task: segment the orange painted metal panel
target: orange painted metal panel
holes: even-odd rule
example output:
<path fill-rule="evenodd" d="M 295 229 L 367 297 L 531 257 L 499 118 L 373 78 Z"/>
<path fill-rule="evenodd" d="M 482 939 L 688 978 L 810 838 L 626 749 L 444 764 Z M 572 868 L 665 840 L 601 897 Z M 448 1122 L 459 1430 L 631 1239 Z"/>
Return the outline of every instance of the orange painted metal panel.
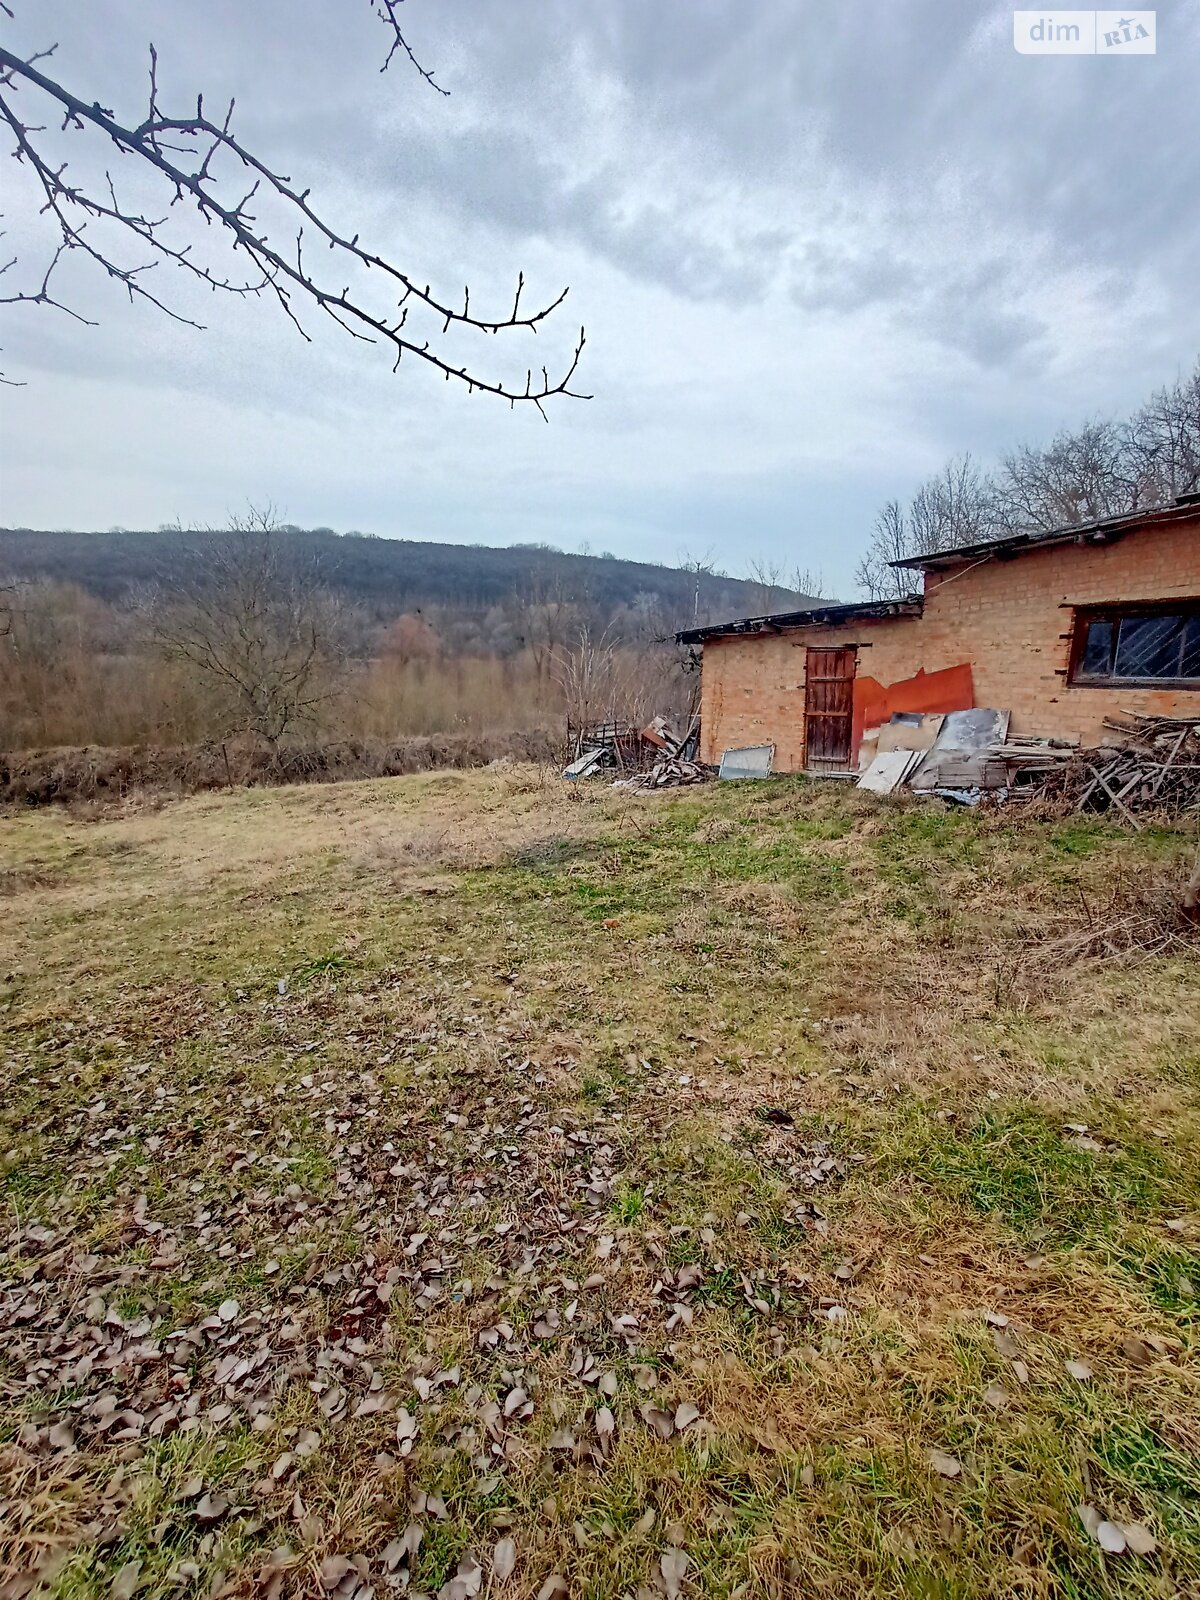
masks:
<path fill-rule="evenodd" d="M 966 663 L 931 673 L 919 672 L 913 677 L 888 685 L 868 676 L 855 678 L 853 706 L 853 749 L 857 752 L 865 728 L 885 724 L 895 712 L 944 713 L 972 708 L 975 703 L 972 664 Z"/>

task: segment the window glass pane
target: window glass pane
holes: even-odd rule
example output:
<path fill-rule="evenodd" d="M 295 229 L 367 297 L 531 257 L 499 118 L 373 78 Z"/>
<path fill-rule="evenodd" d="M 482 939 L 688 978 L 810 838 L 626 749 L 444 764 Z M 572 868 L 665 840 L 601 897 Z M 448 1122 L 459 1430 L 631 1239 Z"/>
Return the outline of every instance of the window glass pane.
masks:
<path fill-rule="evenodd" d="M 1126 678 L 1178 677 L 1182 643 L 1183 619 L 1179 616 L 1161 616 L 1125 617 L 1120 620 L 1114 671 L 1116 676 Z"/>
<path fill-rule="evenodd" d="M 1200 611 L 1185 619 L 1184 645 L 1180 676 L 1200 679 Z"/>
<path fill-rule="evenodd" d="M 1079 671 L 1085 675 L 1109 675 L 1111 666 L 1113 623 L 1105 620 L 1096 620 L 1088 624 Z"/>

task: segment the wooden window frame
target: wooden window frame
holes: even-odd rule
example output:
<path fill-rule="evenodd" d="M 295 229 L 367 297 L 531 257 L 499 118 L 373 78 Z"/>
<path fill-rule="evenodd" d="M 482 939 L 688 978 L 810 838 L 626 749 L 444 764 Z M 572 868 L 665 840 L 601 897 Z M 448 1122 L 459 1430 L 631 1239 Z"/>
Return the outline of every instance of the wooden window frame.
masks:
<path fill-rule="evenodd" d="M 1113 674 L 1102 676 L 1082 674 L 1081 669 L 1089 624 L 1099 621 L 1118 622 L 1127 618 L 1150 617 L 1195 612 L 1200 616 L 1200 596 L 1187 596 L 1158 601 L 1115 602 L 1074 607 L 1067 681 L 1070 687 L 1117 690 L 1130 688 L 1200 690 L 1200 677 L 1132 677 Z"/>

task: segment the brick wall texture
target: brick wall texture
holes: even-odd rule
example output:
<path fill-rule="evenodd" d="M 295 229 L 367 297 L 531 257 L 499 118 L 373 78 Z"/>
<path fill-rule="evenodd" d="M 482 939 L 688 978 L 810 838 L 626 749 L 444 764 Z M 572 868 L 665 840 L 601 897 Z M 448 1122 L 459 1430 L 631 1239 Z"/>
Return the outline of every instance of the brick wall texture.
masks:
<path fill-rule="evenodd" d="M 857 645 L 857 672 L 885 684 L 970 661 L 973 667 L 976 704 L 1012 711 L 1012 733 L 1081 739 L 1086 746 L 1101 743 L 1104 717 L 1120 709 L 1200 716 L 1200 689 L 1095 688 L 1066 683 L 1074 607 L 1119 601 L 1200 598 L 1200 510 L 1195 520 L 1142 529 L 1108 545 L 1064 545 L 926 575 L 924 616 L 788 630 L 781 634 L 717 639 L 703 644 L 701 759 L 716 763 L 725 748 L 774 742 L 776 771 L 803 770 L 805 653 L 808 646 Z"/>

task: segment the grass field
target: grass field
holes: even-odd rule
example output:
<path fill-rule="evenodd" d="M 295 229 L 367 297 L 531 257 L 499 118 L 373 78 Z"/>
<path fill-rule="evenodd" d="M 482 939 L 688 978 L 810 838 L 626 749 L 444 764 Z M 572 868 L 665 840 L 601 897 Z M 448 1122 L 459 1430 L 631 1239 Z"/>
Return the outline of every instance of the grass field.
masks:
<path fill-rule="evenodd" d="M 0 1001 L 5 1209 L 0 1317 L 0 1596 L 192 1595 L 831 1596 L 1169 1596 L 1200 1593 L 1200 959 L 1180 942 L 1154 952 L 1162 883 L 1181 878 L 1196 842 L 1165 829 L 1130 836 L 1100 820 L 1040 821 L 865 801 L 837 786 L 781 780 L 638 798 L 515 769 L 218 795 L 87 819 L 47 810 L 0 819 Z M 1133 928 L 1124 958 L 1098 954 L 1112 928 Z"/>

